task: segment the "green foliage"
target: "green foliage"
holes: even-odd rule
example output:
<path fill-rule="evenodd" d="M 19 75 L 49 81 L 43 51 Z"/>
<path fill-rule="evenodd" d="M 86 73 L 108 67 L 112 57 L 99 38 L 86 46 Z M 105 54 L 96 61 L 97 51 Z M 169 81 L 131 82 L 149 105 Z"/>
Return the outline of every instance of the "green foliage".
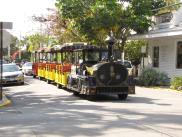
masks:
<path fill-rule="evenodd" d="M 179 5 L 180 1 L 181 0 L 164 0 L 164 2 L 165 4 L 160 7 L 165 7 L 158 10 L 154 10 L 154 13 L 156 13 L 156 15 L 167 13 L 174 11 L 175 11 L 180 8 L 180 3 Z M 175 4 L 177 5 L 174 5 Z"/>
<path fill-rule="evenodd" d="M 22 53 L 21 54 L 21 59 L 25 60 L 29 60 L 30 62 L 31 54 L 30 52 L 24 52 Z"/>
<path fill-rule="evenodd" d="M 159 72 L 151 68 L 145 68 L 147 69 L 143 69 L 141 75 L 139 76 L 139 80 L 141 84 L 141 85 L 148 86 L 164 86 L 169 84 L 169 79 L 167 75 L 168 74 L 162 73 L 164 72 Z"/>
<path fill-rule="evenodd" d="M 166 73 L 162 72 L 158 72 L 157 81 L 156 80 L 156 85 L 163 86 L 169 85 L 170 83 L 169 78 Z"/>
<path fill-rule="evenodd" d="M 171 88 L 179 90 L 182 90 L 182 77 L 175 77 L 171 82 Z"/>
<path fill-rule="evenodd" d="M 179 3 L 181 1 L 179 0 L 164 0 L 166 4 L 166 5 L 170 5 Z"/>
<path fill-rule="evenodd" d="M 116 0 L 109 0 L 111 1 L 105 0 L 89 0 L 91 1 L 85 0 L 69 0 L 71 1 L 63 0 L 57 0 L 57 1 L 56 5 L 60 12 L 63 19 L 71 21 L 68 25 L 69 30 L 73 30 L 79 34 L 84 40 L 95 43 L 103 43 L 106 36 L 111 29 L 112 31 L 114 27 L 118 26 L 119 20 L 120 19 L 119 14 L 121 14 L 122 9 L 120 5 L 119 4 L 118 5 Z"/>
<path fill-rule="evenodd" d="M 149 27 L 153 24 L 150 17 L 155 14 L 152 10 L 158 8 L 163 7 L 165 4 L 166 3 L 162 0 L 132 0 L 130 5 L 129 6 L 126 10 L 127 13 L 129 18 L 127 18 L 129 26 L 128 27 L 133 30 L 140 34 L 147 32 Z"/>
<path fill-rule="evenodd" d="M 65 33 L 62 33 L 61 36 L 64 36 L 64 34 L 69 34 L 74 38 L 67 37 L 69 41 L 71 40 L 75 40 L 75 37 L 80 39 L 80 41 L 84 40 L 85 41 L 100 45 L 104 45 L 105 44 L 104 40 L 111 30 L 112 30 L 117 40 L 121 40 L 121 43 L 117 43 L 117 47 L 118 46 L 122 52 L 128 36 L 130 36 L 130 31 L 133 30 L 138 33 L 142 33 L 147 31 L 152 24 L 153 23 L 149 17 L 153 15 L 152 9 L 161 7 L 160 3 L 163 0 L 135 0 L 129 1 L 129 5 L 126 7 L 121 0 L 119 3 L 118 0 L 56 0 L 56 6 L 58 10 L 59 14 L 60 20 L 64 26 Z M 159 4 L 154 4 L 157 3 Z"/>
<path fill-rule="evenodd" d="M 51 37 L 46 35 L 42 35 L 38 33 L 36 34 L 35 34 L 24 37 L 24 39 L 20 41 L 20 45 L 24 45 L 24 44 L 28 46 L 28 52 L 31 52 L 38 49 L 38 48 L 42 47 L 46 45 L 47 47 L 52 45 L 57 44 L 57 41 L 52 38 Z"/>
<path fill-rule="evenodd" d="M 136 62 L 136 64 L 140 62 L 142 56 L 141 49 L 142 46 L 146 46 L 147 45 L 146 41 L 142 40 L 131 40 L 133 41 L 128 41 L 126 44 L 124 49 L 125 53 L 125 57 L 127 60 L 131 60 L 132 62 Z"/>
<path fill-rule="evenodd" d="M 29 36 L 25 39 L 27 39 L 27 43 L 29 47 L 28 50 L 29 52 L 33 52 L 31 51 L 36 50 L 40 47 L 46 44 L 47 46 L 48 44 L 48 42 L 49 38 L 47 36 L 38 34 L 34 34 Z"/>
<path fill-rule="evenodd" d="M 10 53 L 11 55 L 18 50 L 18 47 L 16 47 L 19 41 L 18 41 L 17 37 L 13 36 L 10 43 L 10 49 L 11 49 Z"/>

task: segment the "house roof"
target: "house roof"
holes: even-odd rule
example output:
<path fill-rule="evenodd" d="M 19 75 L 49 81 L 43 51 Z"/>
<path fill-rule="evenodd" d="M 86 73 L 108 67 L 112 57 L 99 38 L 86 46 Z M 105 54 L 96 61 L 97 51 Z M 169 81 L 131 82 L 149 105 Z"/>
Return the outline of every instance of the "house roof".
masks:
<path fill-rule="evenodd" d="M 146 34 L 140 35 L 136 34 L 131 36 L 129 39 L 131 40 L 146 39 L 150 39 L 166 37 L 181 36 L 182 36 L 182 15 L 181 17 L 182 13 L 182 5 L 177 11 L 172 13 L 172 15 L 173 13 L 172 18 L 170 22 L 163 23 L 159 23 L 157 24 L 152 28 L 154 29 L 150 31 Z M 181 3 L 177 3 L 181 5 L 182 3 L 180 2 Z"/>
<path fill-rule="evenodd" d="M 11 38 L 13 35 L 6 30 L 3 30 L 3 48 L 7 48 L 10 44 Z"/>
<path fill-rule="evenodd" d="M 149 33 L 140 35 L 136 34 L 131 36 L 129 39 L 132 40 L 147 39 L 151 39 L 164 37 L 173 36 L 179 36 L 181 35 L 182 37 L 182 25 L 181 27 L 177 27 L 173 28 L 165 29 L 162 30 L 162 28 L 159 32 L 159 30 L 151 31 Z"/>

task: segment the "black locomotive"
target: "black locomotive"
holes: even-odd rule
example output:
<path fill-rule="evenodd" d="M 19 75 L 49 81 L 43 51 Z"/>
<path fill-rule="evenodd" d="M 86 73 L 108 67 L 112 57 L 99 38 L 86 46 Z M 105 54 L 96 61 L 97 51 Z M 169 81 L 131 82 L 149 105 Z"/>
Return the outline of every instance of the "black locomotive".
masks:
<path fill-rule="evenodd" d="M 108 50 L 106 53 L 106 49 L 102 49 L 95 46 L 91 46 L 87 45 L 87 46 L 82 47 L 82 49 L 75 49 L 73 52 L 73 60 L 71 68 L 71 72 L 68 77 L 68 81 L 67 88 L 74 92 L 74 94 L 85 94 L 91 96 L 101 94 L 118 95 L 119 99 L 125 100 L 127 97 L 129 93 L 135 94 L 135 89 L 134 85 L 129 84 L 128 81 L 128 72 L 126 68 L 121 64 L 116 61 L 113 60 L 114 56 L 113 56 L 115 52 L 111 52 L 114 50 L 112 48 L 108 48 Z"/>

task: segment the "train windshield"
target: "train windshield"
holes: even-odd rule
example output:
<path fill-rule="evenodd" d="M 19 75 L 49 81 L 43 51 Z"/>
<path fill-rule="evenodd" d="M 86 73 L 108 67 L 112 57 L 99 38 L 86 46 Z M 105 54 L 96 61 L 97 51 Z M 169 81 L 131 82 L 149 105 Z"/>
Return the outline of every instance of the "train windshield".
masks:
<path fill-rule="evenodd" d="M 99 51 L 87 51 L 85 54 L 85 61 L 99 61 Z"/>
<path fill-rule="evenodd" d="M 118 50 L 114 50 L 113 52 L 114 60 L 120 59 L 121 57 L 121 52 Z M 102 51 L 101 56 L 102 61 L 103 60 L 108 59 L 108 51 Z"/>

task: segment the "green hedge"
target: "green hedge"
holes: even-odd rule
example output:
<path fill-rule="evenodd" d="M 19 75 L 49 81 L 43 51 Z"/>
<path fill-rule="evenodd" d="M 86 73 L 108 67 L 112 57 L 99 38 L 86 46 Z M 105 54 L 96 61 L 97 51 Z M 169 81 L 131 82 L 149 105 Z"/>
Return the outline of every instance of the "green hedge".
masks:
<path fill-rule="evenodd" d="M 171 88 L 174 89 L 178 90 L 182 90 L 182 76 L 180 77 L 175 77 L 171 82 Z"/>
<path fill-rule="evenodd" d="M 170 84 L 169 78 L 166 73 L 157 71 L 155 69 L 149 68 L 145 68 L 144 70 L 143 68 L 141 75 L 139 77 L 140 85 L 147 86 L 166 86 Z"/>

